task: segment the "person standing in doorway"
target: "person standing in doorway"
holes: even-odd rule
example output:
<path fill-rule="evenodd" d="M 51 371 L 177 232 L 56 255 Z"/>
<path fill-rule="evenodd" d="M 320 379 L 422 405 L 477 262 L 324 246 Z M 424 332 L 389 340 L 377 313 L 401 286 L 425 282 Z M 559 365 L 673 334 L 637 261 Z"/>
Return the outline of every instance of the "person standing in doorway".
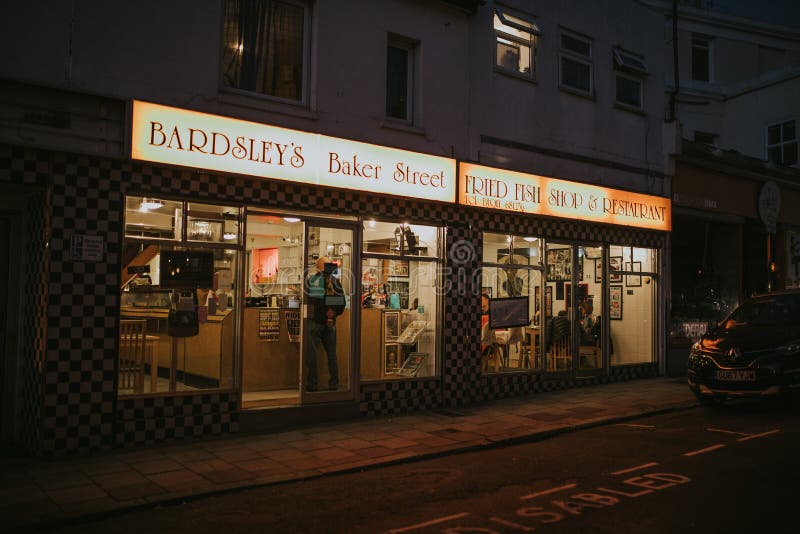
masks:
<path fill-rule="evenodd" d="M 318 258 L 315 265 L 317 271 L 307 279 L 307 293 L 313 316 L 306 323 L 309 329 L 309 349 L 306 354 L 306 360 L 308 368 L 306 386 L 307 391 L 318 391 L 317 354 L 320 348 L 324 349 L 326 353 L 329 374 L 328 389 L 337 390 L 339 385 L 338 364 L 336 352 L 336 318 L 345 310 L 345 301 L 343 289 L 335 274 L 337 266 L 330 262 L 329 258 L 323 256 Z"/>

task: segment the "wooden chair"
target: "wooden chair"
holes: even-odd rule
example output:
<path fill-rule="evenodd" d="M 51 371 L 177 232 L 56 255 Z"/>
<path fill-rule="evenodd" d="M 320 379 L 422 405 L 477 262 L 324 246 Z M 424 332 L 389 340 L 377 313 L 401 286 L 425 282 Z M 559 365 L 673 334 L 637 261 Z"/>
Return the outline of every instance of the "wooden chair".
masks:
<path fill-rule="evenodd" d="M 557 370 L 561 369 L 568 370 L 571 368 L 571 362 L 572 358 L 571 349 L 571 338 L 567 336 L 559 339 L 553 342 L 550 347 L 550 362 L 551 370 Z"/>
<path fill-rule="evenodd" d="M 503 357 L 503 351 L 501 347 L 497 342 L 494 332 L 486 325 L 482 326 L 481 334 L 482 354 L 482 371 L 488 370 L 489 366 L 493 366 L 496 373 L 501 369 Z"/>
<path fill-rule="evenodd" d="M 138 393 L 144 393 L 144 377 L 146 353 L 146 320 L 120 320 L 119 351 L 119 382 L 118 389 Z"/>

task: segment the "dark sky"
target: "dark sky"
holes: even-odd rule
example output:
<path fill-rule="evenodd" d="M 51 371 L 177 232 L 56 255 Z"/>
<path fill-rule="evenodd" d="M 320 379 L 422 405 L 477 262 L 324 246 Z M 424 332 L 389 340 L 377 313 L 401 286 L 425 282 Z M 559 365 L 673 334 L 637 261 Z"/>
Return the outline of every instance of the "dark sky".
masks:
<path fill-rule="evenodd" d="M 714 10 L 782 25 L 800 28 L 800 0 L 712 0 L 711 5 Z"/>

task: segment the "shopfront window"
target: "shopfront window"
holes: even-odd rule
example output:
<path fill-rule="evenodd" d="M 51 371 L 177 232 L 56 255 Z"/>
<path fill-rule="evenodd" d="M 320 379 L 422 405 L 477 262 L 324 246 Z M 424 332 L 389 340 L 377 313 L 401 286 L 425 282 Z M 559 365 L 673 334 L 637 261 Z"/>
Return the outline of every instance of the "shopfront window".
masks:
<path fill-rule="evenodd" d="M 610 364 L 617 365 L 654 362 L 655 350 L 656 322 L 657 317 L 658 255 L 656 249 L 610 245 L 609 250 L 609 291 L 608 314 L 610 326 Z"/>
<path fill-rule="evenodd" d="M 440 329 L 441 261 L 440 245 L 443 228 L 412 224 L 365 221 L 363 225 L 363 242 L 361 296 L 361 352 L 360 371 L 362 380 L 380 380 L 435 376 L 437 372 L 438 350 L 437 333 Z"/>
<path fill-rule="evenodd" d="M 234 350 L 236 323 L 233 308 L 236 303 L 237 279 L 240 251 L 236 246 L 225 246 L 221 233 L 218 237 L 213 230 L 203 235 L 205 243 L 190 243 L 182 236 L 181 221 L 186 219 L 188 203 L 129 197 L 126 201 L 126 236 L 123 243 L 118 368 L 118 392 L 120 396 L 154 393 L 234 388 Z M 239 208 L 205 205 L 205 221 L 217 222 L 225 212 L 238 226 Z M 147 210 L 141 209 L 147 201 Z"/>
<path fill-rule="evenodd" d="M 603 251 L 602 247 L 588 246 L 578 246 L 578 275 L 577 312 L 578 329 L 576 335 L 579 342 L 579 353 L 578 368 L 582 370 L 594 370 L 603 368 L 602 352 L 603 342 L 604 301 L 602 281 Z"/>
<path fill-rule="evenodd" d="M 541 364 L 543 276 L 541 268 L 541 241 L 538 237 L 502 234 L 485 233 L 483 239 L 483 269 L 481 275 L 481 337 L 482 369 L 483 373 L 512 372 L 523 370 L 538 369 Z"/>

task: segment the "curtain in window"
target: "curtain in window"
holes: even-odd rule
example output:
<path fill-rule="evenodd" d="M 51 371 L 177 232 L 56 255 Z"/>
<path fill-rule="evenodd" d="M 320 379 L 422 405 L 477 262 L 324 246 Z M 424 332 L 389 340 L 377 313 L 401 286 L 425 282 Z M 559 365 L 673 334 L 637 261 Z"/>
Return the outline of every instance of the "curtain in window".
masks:
<path fill-rule="evenodd" d="M 225 85 L 236 88 L 299 101 L 302 96 L 304 10 L 302 6 L 273 0 L 227 0 L 226 5 L 224 31 L 223 78 Z"/>

